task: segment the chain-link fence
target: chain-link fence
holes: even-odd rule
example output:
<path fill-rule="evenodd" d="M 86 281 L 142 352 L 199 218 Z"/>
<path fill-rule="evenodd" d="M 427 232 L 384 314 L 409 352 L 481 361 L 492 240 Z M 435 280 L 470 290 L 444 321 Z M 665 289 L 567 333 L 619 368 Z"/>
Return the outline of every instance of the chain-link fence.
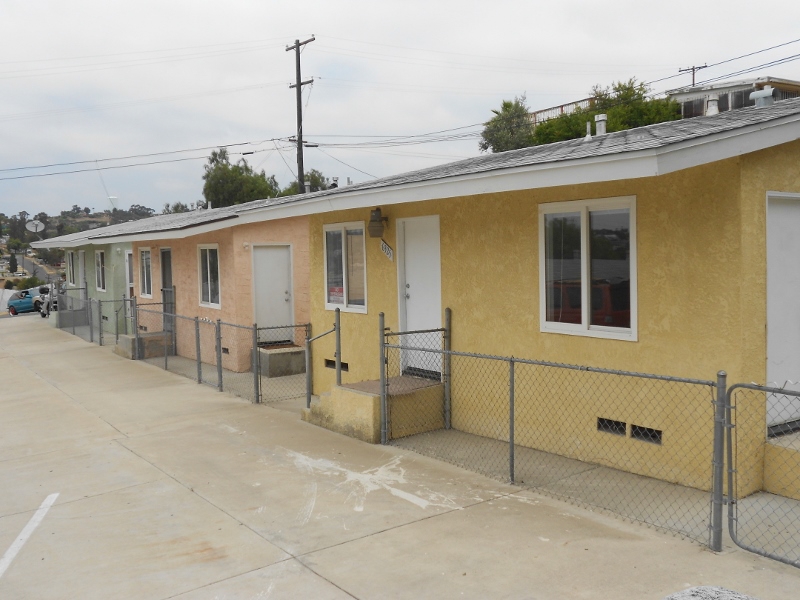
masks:
<path fill-rule="evenodd" d="M 56 311 L 57 327 L 80 337 L 86 341 L 94 342 L 94 330 L 91 311 L 91 304 L 85 297 L 85 288 L 68 288 L 57 293 Z"/>
<path fill-rule="evenodd" d="M 728 456 L 729 532 L 735 543 L 748 550 L 800 567 L 800 392 L 791 390 L 748 384 L 737 384 L 728 389 Z"/>
<path fill-rule="evenodd" d="M 257 357 L 260 375 L 261 402 L 272 402 L 304 397 L 306 393 L 306 352 L 305 341 L 310 335 L 310 324 L 305 324 L 257 328 L 257 343 L 258 353 Z"/>
<path fill-rule="evenodd" d="M 283 327 L 259 328 L 166 313 L 155 306 L 139 307 L 135 310 L 136 358 L 254 402 L 271 401 L 304 397 L 306 393 L 305 366 L 306 362 L 304 342 L 309 325 L 294 325 Z"/>
<path fill-rule="evenodd" d="M 586 507 L 602 509 L 709 545 L 714 442 L 716 383 L 711 382 L 448 351 L 444 331 L 387 334 L 386 339 L 385 409 L 387 437 L 394 444 L 503 480 L 510 481 Z"/>
<path fill-rule="evenodd" d="M 120 300 L 89 300 L 92 305 L 91 315 L 93 316 L 92 327 L 96 326 L 97 334 L 92 336 L 99 345 L 114 345 L 118 343 L 120 336 L 132 334 L 131 317 L 131 301 L 124 298 Z"/>

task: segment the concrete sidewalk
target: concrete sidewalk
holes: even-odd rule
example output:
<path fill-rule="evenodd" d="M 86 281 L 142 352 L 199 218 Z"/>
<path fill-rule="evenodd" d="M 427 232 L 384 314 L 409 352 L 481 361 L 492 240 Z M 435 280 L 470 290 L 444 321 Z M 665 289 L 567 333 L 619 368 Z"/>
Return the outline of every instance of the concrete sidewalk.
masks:
<path fill-rule="evenodd" d="M 249 403 L 140 362 L 131 362 L 49 326 L 44 319 L 0 320 L 0 554 L 15 547 L 19 551 L 0 573 L 0 599 L 82 598 L 223 599 L 308 598 L 412 598 L 659 599 L 693 586 L 721 586 L 763 600 L 798 597 L 800 571 L 731 547 L 718 556 L 692 543 L 564 504 L 394 447 L 371 446 L 301 422 L 296 413 Z M 37 512 L 45 498 L 59 494 L 49 513 Z M 36 513 L 40 523 L 34 530 L 26 526 Z M 27 530 L 22 546 L 16 539 Z"/>

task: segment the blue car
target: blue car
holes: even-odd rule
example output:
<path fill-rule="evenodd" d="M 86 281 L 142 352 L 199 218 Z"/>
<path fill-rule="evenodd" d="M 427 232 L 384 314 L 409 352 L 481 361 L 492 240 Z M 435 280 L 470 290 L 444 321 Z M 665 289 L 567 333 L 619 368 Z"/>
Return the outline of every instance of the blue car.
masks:
<path fill-rule="evenodd" d="M 32 288 L 30 289 L 18 291 L 13 294 L 7 302 L 9 315 L 15 315 L 28 312 L 39 311 L 42 303 L 40 296 L 40 288 Z"/>

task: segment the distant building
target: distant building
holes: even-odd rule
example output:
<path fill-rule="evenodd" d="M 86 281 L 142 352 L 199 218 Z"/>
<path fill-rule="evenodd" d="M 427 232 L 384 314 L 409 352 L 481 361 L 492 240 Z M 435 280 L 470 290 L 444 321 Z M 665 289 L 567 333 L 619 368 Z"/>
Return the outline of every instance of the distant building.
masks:
<path fill-rule="evenodd" d="M 709 100 L 717 100 L 717 112 L 722 112 L 754 105 L 755 101 L 750 99 L 750 93 L 760 91 L 769 85 L 773 90 L 773 100 L 778 101 L 800 97 L 800 82 L 766 76 L 752 79 L 722 82 L 686 87 L 667 91 L 667 95 L 681 105 L 682 118 L 688 118 L 708 115 Z"/>

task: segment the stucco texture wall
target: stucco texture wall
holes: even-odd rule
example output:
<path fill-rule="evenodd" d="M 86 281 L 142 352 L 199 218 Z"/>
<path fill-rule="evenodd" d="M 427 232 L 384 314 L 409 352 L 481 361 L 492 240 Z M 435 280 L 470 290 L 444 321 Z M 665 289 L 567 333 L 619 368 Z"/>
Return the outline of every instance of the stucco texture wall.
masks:
<path fill-rule="evenodd" d="M 390 222 L 383 239 L 397 249 L 395 219 L 436 214 L 440 216 L 442 305 L 452 309 L 452 348 L 458 350 L 710 380 L 723 368 L 731 381 L 763 381 L 765 366 L 764 210 L 766 189 L 800 190 L 797 172 L 800 144 L 794 144 L 652 178 L 439 200 L 381 207 Z M 544 203 L 635 195 L 638 274 L 638 341 L 625 341 L 540 332 L 539 316 L 538 204 Z M 676 466 L 667 479 L 706 488 L 713 423 L 709 388 L 677 393 L 649 393 L 646 385 L 625 392 L 628 402 L 615 399 L 613 386 L 600 393 L 579 384 L 530 395 L 530 405 L 551 411 L 550 438 L 565 454 L 659 477 L 647 466 L 660 459 Z M 343 383 L 379 378 L 378 313 L 384 311 L 388 328 L 398 328 L 397 261 L 392 262 L 380 251 L 380 240 L 367 237 L 367 314 L 342 313 L 342 360 L 350 365 Z M 503 386 L 496 384 L 498 398 L 480 398 L 453 379 L 453 419 L 458 428 L 502 439 L 507 423 Z M 314 335 L 330 328 L 334 313 L 324 308 L 323 224 L 369 220 L 369 208 L 317 215 L 311 218 L 311 306 Z M 598 416 L 663 430 L 662 446 L 638 443 L 615 452 L 595 426 Z M 334 357 L 333 335 L 314 343 L 314 392 L 319 393 L 331 388 L 335 374 L 322 363 Z M 567 452 L 562 441 L 567 438 L 582 439 L 582 448 Z M 764 432 L 743 432 L 755 446 Z M 529 445 L 542 445 L 533 438 L 538 427 L 531 420 Z M 752 489 L 756 481 L 742 483 Z"/>
<path fill-rule="evenodd" d="M 151 249 L 152 299 L 138 297 L 139 303 L 158 303 L 162 302 L 161 249 L 171 249 L 173 281 L 176 292 L 176 313 L 182 316 L 251 327 L 255 321 L 253 306 L 254 297 L 252 285 L 252 247 L 259 244 L 278 244 L 291 246 L 293 296 L 295 320 L 301 323 L 308 322 L 309 311 L 308 221 L 306 216 L 288 219 L 243 225 L 180 239 L 134 243 L 134 278 L 137 297 L 140 289 L 140 249 Z M 220 308 L 200 305 L 199 246 L 216 245 L 219 252 Z M 223 355 L 223 367 L 235 371 L 243 371 L 250 368 L 251 337 L 248 331 L 222 326 L 223 347 L 229 351 Z M 187 334 L 178 338 L 178 354 L 195 360 L 194 336 L 189 326 L 179 324 L 179 332 L 184 328 Z M 213 364 L 214 345 L 213 335 L 207 325 L 201 327 L 201 356 L 204 363 Z"/>

